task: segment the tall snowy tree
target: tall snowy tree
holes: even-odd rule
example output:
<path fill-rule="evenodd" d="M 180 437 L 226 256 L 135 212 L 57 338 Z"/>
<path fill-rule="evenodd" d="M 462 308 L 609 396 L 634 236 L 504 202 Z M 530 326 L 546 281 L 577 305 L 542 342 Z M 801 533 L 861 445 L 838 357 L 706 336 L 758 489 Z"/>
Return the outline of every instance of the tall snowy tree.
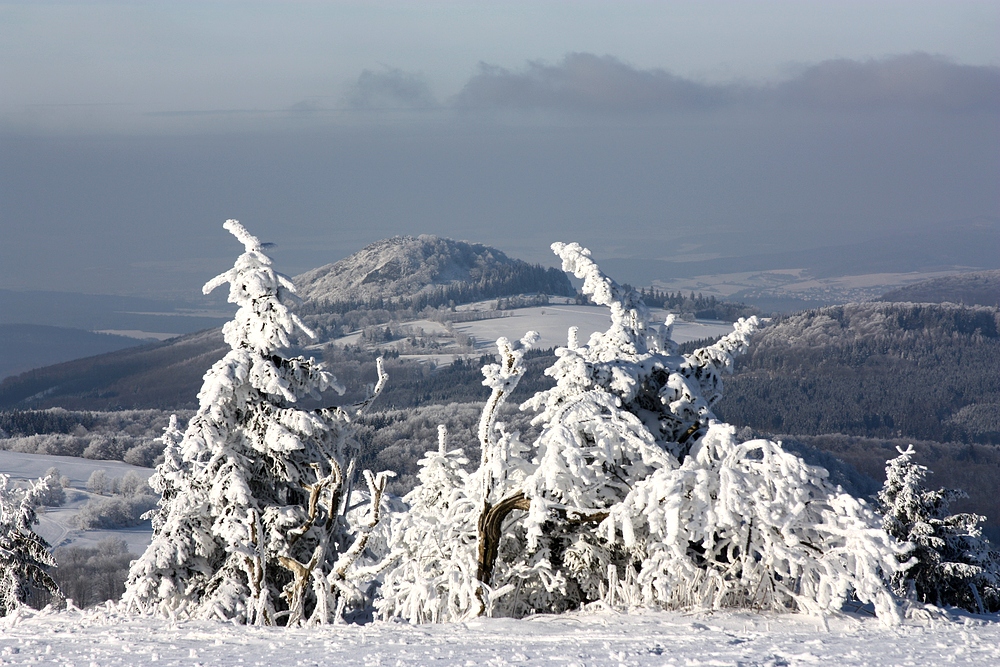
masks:
<path fill-rule="evenodd" d="M 873 603 L 882 618 L 897 620 L 895 605 L 881 575 L 896 571 L 898 549 L 866 506 L 827 482 L 824 469 L 810 467 L 772 441 L 737 442 L 733 428 L 718 422 L 711 408 L 722 395 L 722 374 L 728 372 L 758 323 L 753 319 L 736 323 L 734 331 L 714 344 L 680 356 L 672 339 L 672 319 L 655 326 L 637 294 L 608 278 L 579 244 L 553 244 L 565 269 L 584 281 L 583 292 L 610 310 L 611 326 L 581 346 L 574 329 L 548 373 L 557 383 L 521 406 L 536 411 L 541 433 L 525 455 L 516 434 L 495 431 L 496 447 L 489 442 L 491 426 L 479 431 L 484 453 L 478 472 L 468 476 L 463 499 L 478 506 L 476 564 L 479 605 L 470 604 L 464 612 L 519 616 L 534 612 L 558 612 L 596 601 L 614 605 L 723 607 L 730 606 L 821 612 L 837 610 L 850 595 Z M 460 577 L 435 593 L 440 600 L 454 594 L 454 584 L 469 589 L 469 579 Z M 455 620 L 460 614 L 410 615 L 411 620 Z M 391 601 L 382 610 L 403 615 L 402 607 Z M 468 541 L 470 519 L 464 511 L 462 531 Z M 489 424 L 489 403 L 483 421 Z"/>
<path fill-rule="evenodd" d="M 37 521 L 35 509 L 49 492 L 48 478 L 39 479 L 24 490 L 11 484 L 9 475 L 0 474 L 0 617 L 6 616 L 24 604 L 33 589 L 47 592 L 56 600 L 61 599 L 60 589 L 49 573 L 50 568 L 55 567 L 55 561 L 45 540 L 35 533 L 32 527 Z"/>
<path fill-rule="evenodd" d="M 361 526 L 350 526 L 346 518 L 356 445 L 350 424 L 351 412 L 338 408 L 307 410 L 296 405 L 307 396 L 317 400 L 327 388 L 343 392 L 336 379 L 312 358 L 287 355 L 294 330 L 312 335 L 287 305 L 295 290 L 289 280 L 274 271 L 261 243 L 233 219 L 223 225 L 246 247 L 232 269 L 205 284 L 205 294 L 226 282 L 230 284 L 229 301 L 240 306 L 233 320 L 222 328 L 231 351 L 207 372 L 199 396 L 200 406 L 179 442 L 174 420 L 164 436 L 166 458 L 151 482 L 164 498 L 155 516 L 153 542 L 131 568 L 123 601 L 132 610 L 183 617 L 217 617 L 252 624 L 327 623 L 356 595 L 347 571 L 362 550 L 380 514 L 385 475 L 365 472 L 371 499 L 370 518 Z M 379 363 L 379 380 L 371 397 L 380 391 L 385 379 Z M 351 410 L 365 409 L 371 398 Z"/>
<path fill-rule="evenodd" d="M 949 503 L 968 496 L 962 491 L 945 489 L 929 490 L 923 484 L 929 469 L 912 461 L 914 452 L 912 445 L 905 450 L 899 449 L 899 456 L 887 462 L 885 483 L 878 496 L 885 530 L 895 538 L 912 546 L 912 551 L 906 555 L 915 561 L 911 567 L 894 575 L 891 583 L 898 594 L 940 606 L 957 606 L 978 613 L 1000 611 L 1000 555 L 982 535 L 980 525 L 986 517 L 968 513 L 949 514 Z"/>

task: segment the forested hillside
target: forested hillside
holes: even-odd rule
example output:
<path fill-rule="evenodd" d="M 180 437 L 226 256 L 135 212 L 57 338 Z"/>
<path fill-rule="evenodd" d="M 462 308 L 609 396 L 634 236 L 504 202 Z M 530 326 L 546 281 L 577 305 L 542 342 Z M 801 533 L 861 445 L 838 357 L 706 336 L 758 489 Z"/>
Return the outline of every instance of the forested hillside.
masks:
<path fill-rule="evenodd" d="M 141 345 L 143 341 L 133 338 L 70 328 L 29 324 L 0 324 L 0 379 L 31 369 L 79 358 Z"/>
<path fill-rule="evenodd" d="M 991 270 L 943 277 L 918 283 L 888 292 L 881 299 L 885 301 L 936 303 L 948 302 L 968 305 L 978 305 L 1000 307 L 1000 270 Z"/>
<path fill-rule="evenodd" d="M 221 331 L 217 329 L 180 337 L 161 343 L 156 343 L 40 368 L 0 381 L 0 409 L 59 407 L 70 409 L 98 410 L 144 408 L 190 408 L 195 405 L 197 389 L 206 370 L 224 354 Z"/>
<path fill-rule="evenodd" d="M 729 380 L 718 411 L 730 422 L 776 433 L 811 435 L 839 433 L 857 436 L 1000 444 L 1000 312 L 996 308 L 880 302 L 830 307 L 787 316 L 758 333 L 749 354 L 737 361 L 736 376 Z"/>

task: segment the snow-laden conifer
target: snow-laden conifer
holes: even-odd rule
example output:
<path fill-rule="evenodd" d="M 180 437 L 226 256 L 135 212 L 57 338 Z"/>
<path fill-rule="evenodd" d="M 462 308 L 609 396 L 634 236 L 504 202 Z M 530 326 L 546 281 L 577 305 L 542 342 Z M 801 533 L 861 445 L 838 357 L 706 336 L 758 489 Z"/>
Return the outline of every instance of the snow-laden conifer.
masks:
<path fill-rule="evenodd" d="M 222 330 L 231 351 L 207 372 L 199 396 L 200 408 L 179 440 L 175 419 L 164 432 L 165 460 L 150 482 L 164 497 L 154 517 L 154 536 L 151 544 L 130 570 L 124 602 L 135 611 L 185 617 L 218 617 L 253 624 L 327 622 L 339 612 L 355 592 L 348 578 L 348 569 L 363 549 L 379 512 L 386 476 L 366 474 L 372 501 L 371 517 L 360 527 L 349 526 L 346 519 L 354 444 L 349 413 L 339 408 L 308 410 L 296 406 L 302 398 L 318 399 L 326 389 L 344 390 L 315 359 L 287 354 L 295 329 L 312 335 L 287 305 L 295 290 L 289 280 L 274 271 L 261 243 L 233 219 L 224 225 L 246 248 L 232 269 L 205 284 L 206 294 L 227 281 L 230 285 L 229 300 L 239 306 L 236 316 Z M 384 377 L 379 363 L 380 380 L 375 392 L 380 390 Z"/>
<path fill-rule="evenodd" d="M 49 481 L 47 477 L 38 480 L 25 489 L 14 486 L 8 475 L 0 474 L 0 617 L 6 616 L 25 604 L 32 590 L 43 590 L 57 600 L 62 598 L 58 587 L 48 571 L 55 566 L 55 560 L 49 549 L 49 545 L 32 529 L 37 520 L 35 509 L 49 492 Z"/>
<path fill-rule="evenodd" d="M 913 461 L 913 446 L 898 450 L 900 455 L 887 462 L 885 483 L 878 496 L 885 530 L 900 541 L 911 545 L 912 549 L 906 556 L 914 561 L 910 567 L 893 575 L 892 586 L 898 594 L 940 606 L 958 606 L 974 612 L 1000 611 L 1000 555 L 982 535 L 980 527 L 985 517 L 969 513 L 949 514 L 949 503 L 968 496 L 962 491 L 946 489 L 930 490 L 923 485 L 929 469 Z"/>
<path fill-rule="evenodd" d="M 583 292 L 611 311 L 611 326 L 582 345 L 574 328 L 548 373 L 557 384 L 521 405 L 534 411 L 542 432 L 524 455 L 517 437 L 480 427 L 484 453 L 479 470 L 467 477 L 463 499 L 479 505 L 476 556 L 481 604 L 468 610 L 516 616 L 537 612 L 558 612 L 598 601 L 615 606 L 719 608 L 729 606 L 820 612 L 836 611 L 850 595 L 872 604 L 889 623 L 898 617 L 884 577 L 896 570 L 898 547 L 881 529 L 871 510 L 826 481 L 826 470 L 809 466 L 771 441 L 736 442 L 733 428 L 718 422 L 711 408 L 722 395 L 722 375 L 732 369 L 734 356 L 744 350 L 757 324 L 755 318 L 737 322 L 732 333 L 713 344 L 681 356 L 671 338 L 672 318 L 657 326 L 636 294 L 608 278 L 579 244 L 553 244 L 566 269 L 584 281 Z M 410 615 L 411 620 L 455 620 L 455 614 Z M 433 512 L 427 512 L 428 530 L 442 535 L 448 528 L 436 524 Z M 435 596 L 445 600 L 455 589 L 436 587 Z M 466 512 L 462 532 L 467 542 L 471 523 Z M 388 604 L 387 612 L 401 614 L 401 606 Z M 472 588 L 466 577 L 459 582 L 463 591 Z"/>

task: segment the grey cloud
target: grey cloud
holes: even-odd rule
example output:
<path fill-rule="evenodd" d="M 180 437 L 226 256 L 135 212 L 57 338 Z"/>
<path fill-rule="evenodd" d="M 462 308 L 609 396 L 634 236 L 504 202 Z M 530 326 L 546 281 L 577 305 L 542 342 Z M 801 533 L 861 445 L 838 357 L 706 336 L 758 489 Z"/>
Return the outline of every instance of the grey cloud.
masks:
<path fill-rule="evenodd" d="M 456 97 L 456 105 L 462 108 L 550 109 L 567 111 L 608 112 L 628 111 L 637 112 L 712 108 L 729 102 L 737 92 L 732 86 L 710 86 L 687 80 L 660 69 L 640 70 L 609 56 L 601 57 L 585 53 L 568 54 L 559 65 L 548 65 L 532 61 L 523 72 L 514 72 L 481 62 L 479 73 L 472 77 Z"/>
<path fill-rule="evenodd" d="M 432 108 L 436 106 L 436 101 L 425 78 L 419 74 L 408 72 L 395 68 L 387 68 L 381 71 L 364 70 L 353 85 L 349 89 L 346 96 L 346 103 L 350 108 L 371 110 L 376 109 L 398 109 L 402 108 L 419 109 Z"/>
<path fill-rule="evenodd" d="M 1000 67 L 958 65 L 931 55 L 919 53 L 866 61 L 830 60 L 807 68 L 791 79 L 775 85 L 758 86 L 704 83 L 680 77 L 661 69 L 641 70 L 609 56 L 573 53 L 556 66 L 532 61 L 519 73 L 484 63 L 456 97 L 455 105 L 464 109 L 508 109 L 595 113 L 651 113 L 706 110 L 736 107 L 783 107 L 837 110 L 913 109 L 944 112 L 983 110 L 1000 112 Z"/>
<path fill-rule="evenodd" d="M 871 110 L 893 108 L 906 108 L 941 111 L 1000 111 L 1000 67 L 958 65 L 922 52 L 869 61 L 831 60 L 810 67 L 793 79 L 776 87 L 775 93 L 779 99 L 816 108 L 846 110 Z"/>

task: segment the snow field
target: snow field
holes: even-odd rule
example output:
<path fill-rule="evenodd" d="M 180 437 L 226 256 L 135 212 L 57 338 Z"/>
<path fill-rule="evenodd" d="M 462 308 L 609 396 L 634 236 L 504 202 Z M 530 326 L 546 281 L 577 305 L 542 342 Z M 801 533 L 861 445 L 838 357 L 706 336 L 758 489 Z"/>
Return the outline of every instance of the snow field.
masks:
<path fill-rule="evenodd" d="M 943 665 L 992 666 L 1000 664 L 1000 624 L 964 614 L 947 619 L 908 621 L 900 627 L 886 629 L 872 617 L 838 613 L 824 621 L 811 616 L 718 612 L 711 613 L 639 612 L 625 614 L 603 611 L 534 616 L 521 620 L 488 618 L 462 623 L 417 626 L 398 622 L 295 628 L 239 626 L 218 621 L 171 621 L 120 614 L 111 605 L 93 610 L 52 613 L 23 611 L 0 621 L 0 665 L 50 664 L 107 667 L 117 665 L 336 665 L 369 667 L 379 665 L 451 665 L 680 666 L 750 667 Z"/>
<path fill-rule="evenodd" d="M 135 527 L 112 530 L 79 530 L 73 520 L 77 513 L 90 499 L 100 497 L 85 490 L 87 481 L 94 470 L 105 470 L 110 478 L 121 478 L 131 470 L 147 480 L 152 474 L 152 469 L 134 466 L 118 461 L 94 460 L 74 457 L 42 455 L 0 450 L 0 472 L 10 475 L 13 480 L 36 480 L 44 475 L 49 468 L 57 467 L 62 475 L 70 479 L 71 487 L 66 489 L 67 503 L 60 507 L 46 507 L 38 509 L 38 523 L 34 530 L 54 548 L 69 546 L 93 548 L 100 541 L 112 536 L 126 541 L 131 553 L 138 554 L 143 552 L 150 542 L 152 535 L 151 525 L 147 522 Z"/>
<path fill-rule="evenodd" d="M 572 326 L 578 326 L 580 342 L 586 344 L 592 332 L 606 330 L 610 322 L 608 308 L 600 306 L 565 305 L 549 305 L 506 311 L 511 316 L 501 318 L 453 324 L 455 331 L 469 335 L 475 339 L 477 349 L 491 348 L 501 335 L 516 341 L 528 330 L 536 331 L 541 335 L 536 347 L 540 349 L 566 345 L 568 328 Z M 674 323 L 672 339 L 679 343 L 727 334 L 733 331 L 733 323 L 710 321 L 685 322 L 679 320 Z M 666 311 L 652 310 L 653 322 L 660 323 L 666 318 Z"/>

